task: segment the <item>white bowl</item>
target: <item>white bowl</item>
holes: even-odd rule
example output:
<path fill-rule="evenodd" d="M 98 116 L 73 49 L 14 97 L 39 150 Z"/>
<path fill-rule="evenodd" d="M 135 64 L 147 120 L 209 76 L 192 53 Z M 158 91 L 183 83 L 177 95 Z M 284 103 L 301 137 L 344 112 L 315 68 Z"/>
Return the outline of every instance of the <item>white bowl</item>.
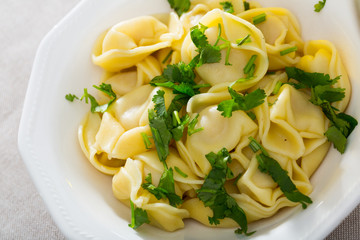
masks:
<path fill-rule="evenodd" d="M 90 56 L 95 39 L 107 28 L 120 21 L 138 16 L 171 11 L 166 0 L 84 0 L 73 9 L 43 40 L 38 50 L 30 80 L 19 130 L 19 149 L 31 175 L 53 218 L 66 237 L 72 239 L 237 239 L 233 229 L 217 229 L 205 227 L 192 220 L 186 220 L 184 229 L 171 233 L 165 232 L 148 225 L 144 225 L 136 231 L 127 226 L 130 221 L 130 210 L 113 197 L 111 186 L 111 177 L 103 175 L 92 167 L 84 157 L 77 141 L 77 128 L 85 113 L 89 110 L 89 106 L 82 103 L 71 103 L 65 100 L 64 96 L 69 93 L 81 93 L 82 89 L 98 83 L 102 73 L 100 69 L 92 64 Z M 315 188 L 311 196 L 314 202 L 305 211 L 298 208 L 288 211 L 284 211 L 272 218 L 249 226 L 258 230 L 252 237 L 256 239 L 318 239 L 326 237 L 360 202 L 360 159 L 359 126 L 350 136 L 346 152 L 342 156 L 333 148 L 311 180 Z M 358 20 L 355 3 L 349 0 L 341 1 L 328 1 L 320 13 L 314 12 L 314 1 L 282 0 L 262 0 L 263 6 L 279 6 L 288 8 L 297 16 L 302 26 L 304 40 L 317 39 L 326 39 L 332 41 L 337 46 L 352 82 L 353 94 L 347 113 L 360 120 L 359 80 L 360 76 L 360 44 Z"/>

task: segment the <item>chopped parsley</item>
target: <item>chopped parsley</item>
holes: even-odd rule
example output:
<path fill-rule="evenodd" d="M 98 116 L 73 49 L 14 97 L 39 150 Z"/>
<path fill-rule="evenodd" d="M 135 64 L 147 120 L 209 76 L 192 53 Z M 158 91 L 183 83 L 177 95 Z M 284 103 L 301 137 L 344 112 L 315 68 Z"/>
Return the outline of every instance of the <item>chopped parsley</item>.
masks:
<path fill-rule="evenodd" d="M 149 124 L 152 134 L 156 148 L 158 156 L 161 162 L 166 165 L 165 161 L 169 153 L 169 145 L 172 138 L 171 129 L 169 121 L 170 120 L 167 112 L 166 112 L 164 96 L 165 92 L 161 90 L 158 90 L 156 96 L 155 94 L 152 100 L 155 104 L 154 109 L 150 109 L 148 113 Z"/>
<path fill-rule="evenodd" d="M 151 142 L 149 138 L 150 138 L 145 132 L 141 132 L 141 135 L 146 149 L 151 149 Z"/>
<path fill-rule="evenodd" d="M 169 59 L 173 53 L 174 51 L 172 48 L 167 55 L 165 57 L 162 62 L 162 64 L 165 64 Z"/>
<path fill-rule="evenodd" d="M 320 12 L 324 7 L 325 6 L 326 0 L 322 0 L 324 1 L 319 1 L 318 3 L 314 5 L 314 11 L 316 12 Z"/>
<path fill-rule="evenodd" d="M 247 63 L 243 69 L 244 74 L 246 74 L 248 79 L 249 78 L 252 77 L 255 70 L 255 65 L 256 67 L 255 63 L 254 63 L 257 57 L 257 55 L 252 55 Z"/>
<path fill-rule="evenodd" d="M 246 11 L 250 9 L 250 5 L 249 2 L 245 1 L 243 1 L 244 9 L 244 11 Z"/>
<path fill-rule="evenodd" d="M 271 94 L 276 95 L 279 91 L 281 87 L 283 84 L 281 81 L 277 81 L 273 90 Z"/>
<path fill-rule="evenodd" d="M 250 35 L 249 33 L 248 35 L 243 38 L 237 40 L 236 42 L 238 46 L 240 46 L 244 44 L 245 43 L 247 43 L 251 42 Z"/>
<path fill-rule="evenodd" d="M 209 44 L 206 34 L 205 36 L 205 31 L 208 27 L 200 23 L 199 25 L 194 26 L 191 30 L 190 35 L 192 40 L 194 44 L 197 48 L 198 55 L 193 58 L 189 65 L 193 67 L 199 67 L 204 64 L 211 63 L 216 63 L 220 62 L 221 58 L 221 50 L 227 48 L 225 60 L 225 65 L 231 65 L 228 60 L 231 48 L 231 42 L 221 37 L 221 32 L 222 30 L 220 22 L 218 25 L 219 31 L 217 39 L 214 45 Z M 220 45 L 218 44 L 221 39 L 224 43 Z"/>
<path fill-rule="evenodd" d="M 130 199 L 131 215 L 131 222 L 129 225 L 130 228 L 136 229 L 140 226 L 145 223 L 150 223 L 146 210 L 140 209 L 142 208 L 137 208 L 131 200 Z"/>
<path fill-rule="evenodd" d="M 253 24 L 256 25 L 261 23 L 265 21 L 266 19 L 266 13 L 262 13 L 256 16 L 254 16 L 252 20 L 253 20 Z"/>
<path fill-rule="evenodd" d="M 244 95 L 240 94 L 230 87 L 228 89 L 232 99 L 226 100 L 220 102 L 217 108 L 218 111 L 222 112 L 221 115 L 228 118 L 232 116 L 232 112 L 234 111 L 241 110 L 247 112 L 252 109 L 262 104 L 263 103 L 266 96 L 265 91 L 261 89 L 258 89 L 254 91 Z"/>
<path fill-rule="evenodd" d="M 220 223 L 219 219 L 230 218 L 239 224 L 240 228 L 235 231 L 236 233 L 248 235 L 253 233 L 247 233 L 248 228 L 247 223 L 247 219 L 245 213 L 241 207 L 237 204 L 236 200 L 227 193 L 224 186 L 226 180 L 235 177 L 227 164 L 231 162 L 231 157 L 227 149 L 223 148 L 217 153 L 211 152 L 205 156 L 210 163 L 213 169 L 209 173 L 205 178 L 204 183 L 198 191 L 197 189 L 198 198 L 203 202 L 205 206 L 210 208 L 213 212 L 213 216 L 208 218 L 210 224 L 214 224 L 216 225 Z"/>
<path fill-rule="evenodd" d="M 280 51 L 280 56 L 283 56 L 288 54 L 292 52 L 295 52 L 299 49 L 295 46 L 293 47 L 291 47 L 287 49 Z"/>
<path fill-rule="evenodd" d="M 190 0 L 168 0 L 169 3 L 171 8 L 180 16 L 184 13 L 188 11 L 190 8 L 190 4 L 191 6 Z"/>
<path fill-rule="evenodd" d="M 170 169 L 165 169 L 165 170 L 162 175 L 159 182 L 158 187 L 157 187 L 152 184 L 152 180 L 151 173 L 149 173 L 147 177 L 145 179 L 146 182 L 141 185 L 143 189 L 144 189 L 148 191 L 155 196 L 158 200 L 161 199 L 167 198 L 169 200 L 169 204 L 172 206 L 176 207 L 178 205 L 182 203 L 182 198 L 175 193 L 175 188 L 172 168 L 168 168 Z"/>
<path fill-rule="evenodd" d="M 307 196 L 301 193 L 288 175 L 286 170 L 282 169 L 279 163 L 275 159 L 271 158 L 265 149 L 252 137 L 250 137 L 250 142 L 249 146 L 254 153 L 261 152 L 255 156 L 257 160 L 259 165 L 258 167 L 260 171 L 266 173 L 271 176 L 271 177 L 279 186 L 281 190 L 288 199 L 293 202 L 297 202 L 301 203 L 304 210 L 307 206 L 307 204 L 312 204 L 312 200 Z"/>
<path fill-rule="evenodd" d="M 187 174 L 182 171 L 176 166 L 174 168 L 176 172 L 182 176 L 182 177 L 186 178 L 189 176 Z"/>
<path fill-rule="evenodd" d="M 296 89 L 306 88 L 310 88 L 311 92 L 311 96 L 310 100 L 313 104 L 321 107 L 326 117 L 330 120 L 331 124 L 325 134 L 329 141 L 333 143 L 335 148 L 341 153 L 345 152 L 347 142 L 347 138 L 357 125 L 358 121 L 351 116 L 341 112 L 336 114 L 338 110 L 331 106 L 331 103 L 342 100 L 345 96 L 344 89 L 331 87 L 340 79 L 340 75 L 332 80 L 328 74 L 318 73 L 310 73 L 294 67 L 286 67 L 285 70 L 290 80 L 290 78 L 298 81 L 300 83 L 291 83 Z"/>
<path fill-rule="evenodd" d="M 183 62 L 178 63 L 173 65 L 169 65 L 164 69 L 163 74 L 154 78 L 150 81 L 150 85 L 155 86 L 159 86 L 168 88 L 173 89 L 174 94 L 181 94 L 190 98 L 195 95 L 200 93 L 199 88 L 204 87 L 208 87 L 211 85 L 197 85 L 195 81 L 195 74 L 193 69 L 190 65 Z"/>
<path fill-rule="evenodd" d="M 109 107 L 116 99 L 116 94 L 114 93 L 110 84 L 103 83 L 99 86 L 93 85 L 93 87 L 109 96 L 111 98 L 109 102 L 105 104 L 101 105 L 99 105 L 99 104 L 95 98 L 95 97 L 88 93 L 87 88 L 84 88 L 84 93 L 80 99 L 76 96 L 72 94 L 67 94 L 65 97 L 67 100 L 73 102 L 75 98 L 76 99 L 79 99 L 81 102 L 84 98 L 85 99 L 85 103 L 88 103 L 90 99 L 91 107 L 91 112 L 97 112 L 104 113 Z"/>
<path fill-rule="evenodd" d="M 220 3 L 222 6 L 225 12 L 232 13 L 234 13 L 234 9 L 232 3 L 228 1 L 224 1 L 226 2 L 220 2 Z"/>
<path fill-rule="evenodd" d="M 71 102 L 73 102 L 75 98 L 76 99 L 80 99 L 76 96 L 77 95 L 71 94 L 70 93 L 66 95 L 65 98 L 67 100 Z"/>

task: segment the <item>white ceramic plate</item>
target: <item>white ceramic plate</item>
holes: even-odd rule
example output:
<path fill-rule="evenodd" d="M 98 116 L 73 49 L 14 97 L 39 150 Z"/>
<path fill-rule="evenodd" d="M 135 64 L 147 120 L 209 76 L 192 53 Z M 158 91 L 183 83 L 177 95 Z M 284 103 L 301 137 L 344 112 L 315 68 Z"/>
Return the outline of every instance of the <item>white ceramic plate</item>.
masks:
<path fill-rule="evenodd" d="M 171 11 L 166 0 L 84 0 L 76 7 L 46 36 L 38 50 L 27 93 L 19 131 L 19 148 L 22 156 L 37 187 L 55 221 L 67 238 L 73 239 L 236 239 L 233 229 L 216 229 L 205 227 L 192 220 L 186 220 L 184 229 L 171 233 L 165 232 L 146 224 L 136 231 L 127 226 L 130 220 L 130 210 L 113 197 L 111 187 L 111 177 L 99 173 L 87 162 L 80 149 L 77 139 L 77 126 L 90 107 L 81 103 L 70 103 L 63 98 L 68 93 L 81 93 L 82 89 L 98 83 L 101 76 L 101 70 L 92 64 L 90 56 L 94 41 L 100 33 L 117 22 L 137 16 Z M 258 231 L 252 237 L 256 239 L 318 239 L 326 237 L 360 202 L 360 158 L 360 126 L 350 136 L 347 151 L 342 155 L 332 149 L 311 180 L 315 188 L 311 196 L 314 202 L 304 211 L 299 208 L 289 211 L 283 211 L 275 217 L 249 226 Z M 359 82 L 360 74 L 360 44 L 358 20 L 355 2 L 350 0 L 338 1 L 328 1 L 322 12 L 318 13 L 313 11 L 313 5 L 318 1 L 278 0 L 262 0 L 263 6 L 279 6 L 288 8 L 297 16 L 302 26 L 304 40 L 317 39 L 327 39 L 335 43 L 341 55 L 352 82 L 353 94 L 347 113 L 360 120 Z"/>

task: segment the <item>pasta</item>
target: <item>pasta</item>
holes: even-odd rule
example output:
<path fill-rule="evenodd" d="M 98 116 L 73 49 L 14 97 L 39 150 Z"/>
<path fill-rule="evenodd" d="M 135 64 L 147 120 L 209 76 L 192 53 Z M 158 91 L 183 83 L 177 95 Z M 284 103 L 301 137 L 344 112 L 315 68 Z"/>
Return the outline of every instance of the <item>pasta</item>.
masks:
<path fill-rule="evenodd" d="M 341 88 L 344 96 L 331 105 L 342 113 L 349 102 L 351 90 L 350 82 L 335 46 L 327 40 L 303 41 L 299 24 L 296 18 L 289 10 L 282 8 L 264 8 L 252 1 L 247 10 L 242 1 L 233 1 L 231 13 L 224 11 L 221 0 L 192 0 L 189 10 L 179 17 L 174 12 L 160 16 L 142 16 L 116 24 L 99 37 L 95 45 L 92 56 L 92 61 L 106 71 L 101 83 L 110 85 L 117 98 L 101 113 L 88 113 L 79 127 L 78 136 L 81 147 L 85 155 L 97 170 L 113 177 L 112 186 L 114 196 L 125 204 L 145 212 L 151 224 L 167 231 L 174 231 L 185 226 L 184 219 L 192 218 L 207 226 L 218 227 L 237 227 L 239 222 L 230 217 L 218 217 L 218 221 L 210 222 L 214 209 L 199 196 L 215 167 L 208 153 L 219 153 L 225 148 L 231 158 L 227 164 L 228 174 L 220 190 L 243 210 L 248 223 L 270 217 L 283 208 L 296 206 L 300 202 L 291 200 L 274 176 L 263 170 L 257 154 L 251 146 L 255 142 L 261 143 L 263 156 L 270 157 L 284 170 L 298 192 L 303 195 L 309 195 L 313 189 L 310 178 L 324 158 L 330 146 L 326 133 L 332 124 L 320 104 L 316 105 L 309 89 L 302 89 L 292 80 L 286 68 L 312 73 L 328 74 L 334 81 L 333 88 Z M 168 141 L 156 127 L 163 123 L 172 127 Z M 247 107 L 246 96 L 263 96 L 260 103 Z M 210 59 L 207 51 L 218 54 L 219 60 Z M 159 136 L 164 141 L 165 149 L 160 150 Z M 179 83 L 179 75 L 192 81 Z M 161 159 L 160 151 L 166 152 L 165 159 Z M 254 20 L 260 16 L 265 17 L 258 23 Z M 196 30 L 203 38 L 196 39 Z M 230 116 L 225 104 L 230 104 Z M 182 135 L 176 137 L 179 129 Z M 247 227 L 241 226 L 244 233 Z"/>

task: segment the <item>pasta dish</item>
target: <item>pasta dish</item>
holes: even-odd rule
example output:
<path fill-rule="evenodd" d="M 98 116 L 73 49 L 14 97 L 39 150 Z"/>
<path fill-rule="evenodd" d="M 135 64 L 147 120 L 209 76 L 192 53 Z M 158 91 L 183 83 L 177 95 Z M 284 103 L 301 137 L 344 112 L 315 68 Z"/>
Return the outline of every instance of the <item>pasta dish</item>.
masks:
<path fill-rule="evenodd" d="M 95 97 L 85 89 L 81 99 L 71 94 L 65 96 L 69 100 L 79 99 L 91 103 L 91 109 L 79 126 L 78 137 L 82 150 L 91 164 L 102 173 L 112 176 L 112 188 L 115 197 L 131 209 L 132 217 L 129 226 L 135 229 L 145 222 L 168 231 L 184 228 L 184 219 L 191 218 L 207 226 L 237 228 L 235 232 L 248 235 L 248 223 L 273 216 L 282 208 L 300 205 L 305 209 L 312 201 L 310 195 L 313 188 L 310 179 L 323 160 L 332 144 L 342 154 L 346 147 L 346 139 L 358 123 L 355 119 L 344 113 L 350 99 L 351 91 L 350 82 L 336 47 L 328 40 L 314 40 L 303 42 L 299 21 L 288 9 L 276 7 L 264 8 L 254 1 L 191 0 L 187 1 L 168 1 L 175 11 L 164 14 L 138 17 L 121 22 L 109 28 L 96 41 L 92 55 L 93 63 L 105 70 L 99 86 L 94 86 L 99 94 Z"/>

